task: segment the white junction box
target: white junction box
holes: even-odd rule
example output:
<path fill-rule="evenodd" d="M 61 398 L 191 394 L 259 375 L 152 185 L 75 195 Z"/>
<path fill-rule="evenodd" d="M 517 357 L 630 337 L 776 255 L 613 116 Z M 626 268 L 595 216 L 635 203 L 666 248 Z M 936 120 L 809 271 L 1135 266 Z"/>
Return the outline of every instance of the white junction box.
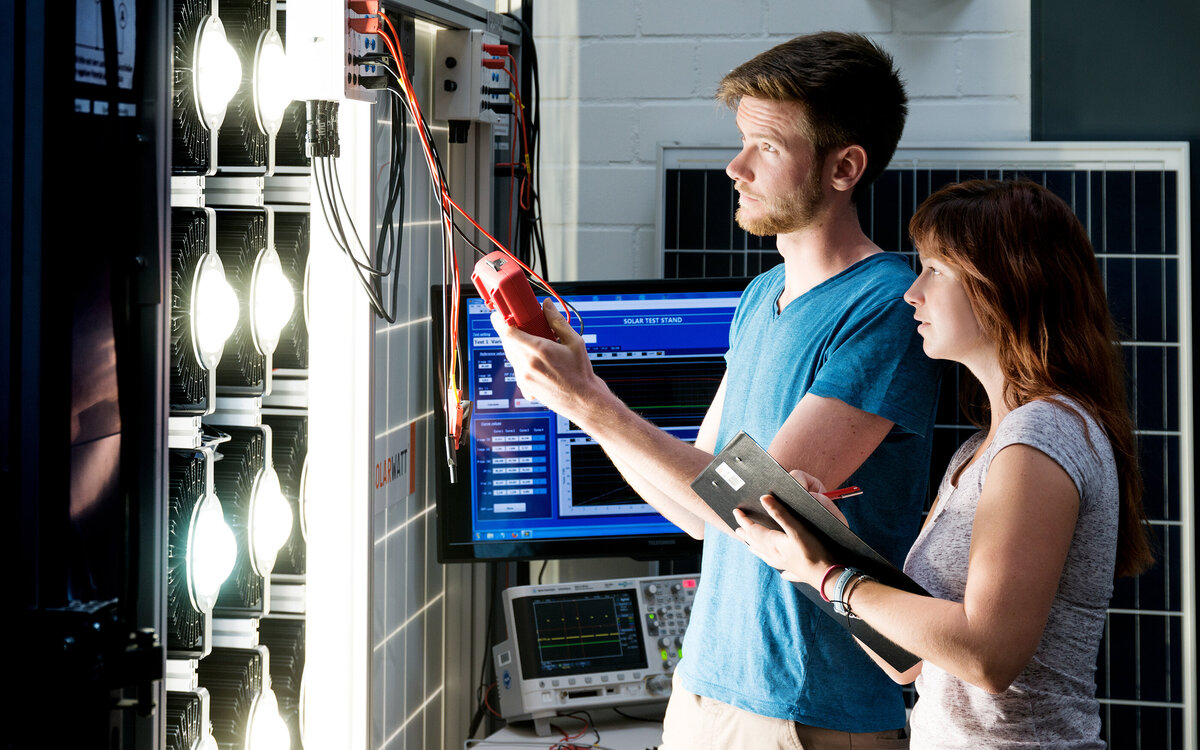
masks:
<path fill-rule="evenodd" d="M 507 90 L 512 87 L 507 75 L 501 68 L 485 67 L 485 61 L 504 60 L 484 51 L 484 45 L 499 45 L 499 40 L 495 35 L 478 30 L 461 30 L 439 29 L 436 34 L 434 62 L 434 119 L 441 121 L 476 121 L 495 125 L 502 115 L 488 107 L 500 104 L 505 110 L 512 107 L 511 99 L 504 93 L 496 93 L 502 89 Z"/>

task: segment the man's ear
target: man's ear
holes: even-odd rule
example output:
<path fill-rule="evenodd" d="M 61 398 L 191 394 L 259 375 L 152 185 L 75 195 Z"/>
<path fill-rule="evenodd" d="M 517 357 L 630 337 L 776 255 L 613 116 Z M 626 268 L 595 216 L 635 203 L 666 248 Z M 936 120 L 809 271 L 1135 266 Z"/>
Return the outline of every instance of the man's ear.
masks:
<path fill-rule="evenodd" d="M 867 161 L 867 155 L 864 148 L 856 144 L 852 144 L 831 153 L 829 159 L 832 171 L 831 180 L 832 187 L 836 190 L 844 192 L 852 191 L 865 172 Z"/>

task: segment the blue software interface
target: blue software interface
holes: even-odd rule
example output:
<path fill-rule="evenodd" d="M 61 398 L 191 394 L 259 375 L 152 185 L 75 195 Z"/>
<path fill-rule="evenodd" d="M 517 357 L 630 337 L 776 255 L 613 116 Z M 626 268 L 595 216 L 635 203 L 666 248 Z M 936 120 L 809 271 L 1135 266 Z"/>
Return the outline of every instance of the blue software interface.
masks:
<path fill-rule="evenodd" d="M 469 398 L 473 404 L 470 420 L 472 531 L 475 541 L 551 539 L 679 533 L 677 529 L 629 488 L 598 445 L 572 423 L 522 395 L 490 321 L 490 311 L 480 298 L 467 299 Z M 724 374 L 729 327 L 740 293 L 733 291 L 582 295 L 565 297 L 584 321 L 583 334 L 594 370 L 631 409 L 679 439 L 693 441 Z"/>

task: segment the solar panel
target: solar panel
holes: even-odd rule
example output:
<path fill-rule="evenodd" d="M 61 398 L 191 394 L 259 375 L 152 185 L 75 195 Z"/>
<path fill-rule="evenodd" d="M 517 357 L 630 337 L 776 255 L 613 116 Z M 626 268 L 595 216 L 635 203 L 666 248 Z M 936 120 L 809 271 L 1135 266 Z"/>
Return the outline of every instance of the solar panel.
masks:
<path fill-rule="evenodd" d="M 865 232 L 884 249 L 906 255 L 916 268 L 916 254 L 907 235 L 907 222 L 924 197 L 945 184 L 973 178 L 1027 178 L 1043 184 L 1069 203 L 1086 227 L 1095 248 L 1126 359 L 1129 390 L 1146 489 L 1146 509 L 1158 541 L 1157 566 L 1139 578 L 1118 580 L 1109 610 L 1096 673 L 1105 738 L 1111 747 L 1184 748 L 1195 722 L 1194 528 L 1190 501 L 1192 490 L 1190 283 L 1186 144 L 1140 144 L 1042 143 L 989 143 L 902 148 L 857 207 Z M 657 228 L 664 277 L 752 276 L 781 261 L 772 239 L 751 236 L 732 222 L 737 196 L 723 168 L 737 151 L 731 147 L 663 147 L 660 156 L 660 211 Z M 952 453 L 975 429 L 958 408 L 959 369 L 948 370 L 936 416 L 930 483 L 930 501 Z"/>

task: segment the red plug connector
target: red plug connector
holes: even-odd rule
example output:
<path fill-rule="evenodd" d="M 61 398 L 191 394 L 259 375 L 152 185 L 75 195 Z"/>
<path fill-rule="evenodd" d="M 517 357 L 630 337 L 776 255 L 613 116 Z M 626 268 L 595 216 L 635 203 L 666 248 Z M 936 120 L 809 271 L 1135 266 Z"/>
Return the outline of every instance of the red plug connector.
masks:
<path fill-rule="evenodd" d="M 508 46 L 503 44 L 482 44 L 482 50 L 490 55 L 502 57 L 507 56 L 509 52 Z"/>
<path fill-rule="evenodd" d="M 365 35 L 374 34 L 378 34 L 380 30 L 379 17 L 364 17 L 362 18 L 353 18 L 349 19 L 349 24 L 352 30 Z"/>
<path fill-rule="evenodd" d="M 379 12 L 380 0 L 349 0 L 348 5 L 349 9 L 354 12 L 361 15 L 377 15 Z"/>
<path fill-rule="evenodd" d="M 505 66 L 505 62 L 503 59 L 495 58 L 483 58 L 481 62 L 483 67 L 491 69 L 503 69 Z"/>

